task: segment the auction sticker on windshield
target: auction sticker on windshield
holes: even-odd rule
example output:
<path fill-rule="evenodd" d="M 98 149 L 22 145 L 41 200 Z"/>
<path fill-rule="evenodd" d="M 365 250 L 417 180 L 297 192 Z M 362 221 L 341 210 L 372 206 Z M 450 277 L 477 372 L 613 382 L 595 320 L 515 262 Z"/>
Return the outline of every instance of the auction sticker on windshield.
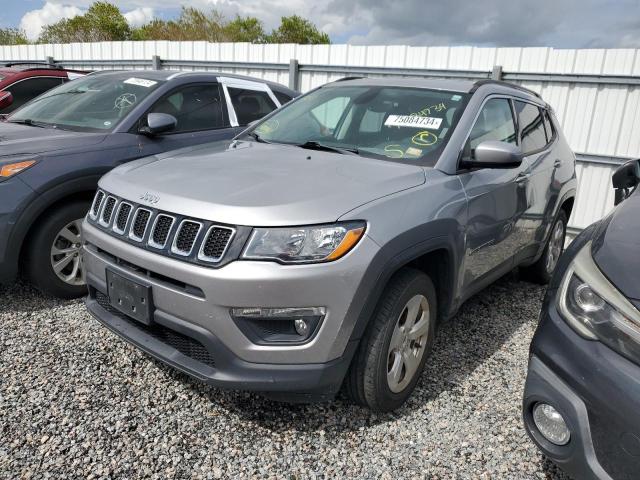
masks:
<path fill-rule="evenodd" d="M 128 84 L 130 84 L 140 86 L 148 88 L 153 86 L 157 84 L 157 82 L 155 81 L 144 79 L 132 77 L 124 81 L 123 83 Z"/>
<path fill-rule="evenodd" d="M 385 126 L 409 127 L 414 128 L 424 128 L 438 130 L 440 126 L 443 118 L 430 117 L 426 117 L 415 115 L 390 115 L 385 122 Z"/>

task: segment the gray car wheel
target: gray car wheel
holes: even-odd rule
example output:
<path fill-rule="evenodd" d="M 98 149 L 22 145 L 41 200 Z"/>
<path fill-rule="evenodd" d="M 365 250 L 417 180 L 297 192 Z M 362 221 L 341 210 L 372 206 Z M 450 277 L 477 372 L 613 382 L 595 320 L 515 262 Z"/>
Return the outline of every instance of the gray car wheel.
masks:
<path fill-rule="evenodd" d="M 541 284 L 547 284 L 551 279 L 564 249 L 567 221 L 567 216 L 564 210 L 560 210 L 551 229 L 545 248 L 541 256 L 534 264 L 523 269 L 524 276 L 531 281 Z"/>
<path fill-rule="evenodd" d="M 394 275 L 385 288 L 377 308 L 357 351 L 345 380 L 345 389 L 352 400 L 375 411 L 386 412 L 399 408 L 411 394 L 419 379 L 431 349 L 435 335 L 435 326 L 437 315 L 437 302 L 435 288 L 430 278 L 423 272 L 410 268 L 404 268 Z"/>
<path fill-rule="evenodd" d="M 83 265 L 81 253 L 81 232 L 82 218 L 72 221 L 63 227 L 55 237 L 50 252 L 50 259 L 51 267 L 60 280 L 72 286 L 81 286 L 85 284 L 83 276 Z"/>
<path fill-rule="evenodd" d="M 35 223 L 28 245 L 24 264 L 28 278 L 37 287 L 44 292 L 53 296 L 67 299 L 80 297 L 86 294 L 86 287 L 83 276 L 84 272 L 81 250 L 81 236 L 82 220 L 90 207 L 90 200 L 78 200 L 54 206 Z"/>

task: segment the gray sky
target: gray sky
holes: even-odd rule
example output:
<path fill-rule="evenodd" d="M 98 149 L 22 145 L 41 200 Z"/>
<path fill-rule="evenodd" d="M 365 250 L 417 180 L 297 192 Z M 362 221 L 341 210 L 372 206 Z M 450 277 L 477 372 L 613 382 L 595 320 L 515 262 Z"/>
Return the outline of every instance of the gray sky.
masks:
<path fill-rule="evenodd" d="M 257 16 L 270 28 L 277 26 L 280 17 L 296 13 L 305 16 L 329 33 L 334 43 L 371 44 L 512 46 L 549 46 L 559 48 L 606 47 L 640 47 L 640 0 L 541 0 L 533 1 L 511 0 L 391 0 L 193 0 L 182 4 L 203 8 L 215 7 L 231 18 L 237 14 Z M 33 39 L 44 24 L 80 13 L 91 4 L 92 0 L 1 0 L 0 26 L 21 26 Z M 140 24 L 155 15 L 165 19 L 175 17 L 179 12 L 179 1 L 168 6 L 166 0 L 114 0 L 132 24 Z"/>

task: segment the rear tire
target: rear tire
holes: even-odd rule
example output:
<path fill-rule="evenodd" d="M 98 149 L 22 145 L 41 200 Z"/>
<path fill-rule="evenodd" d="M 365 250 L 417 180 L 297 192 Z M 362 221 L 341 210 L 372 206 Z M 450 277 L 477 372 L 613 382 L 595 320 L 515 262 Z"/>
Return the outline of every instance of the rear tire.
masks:
<path fill-rule="evenodd" d="M 40 290 L 45 293 L 59 298 L 70 299 L 85 295 L 87 290 L 82 275 L 83 271 L 81 252 L 80 227 L 82 220 L 90 208 L 91 201 L 74 201 L 57 207 L 50 212 L 32 234 L 26 253 L 25 268 L 28 279 Z"/>
<path fill-rule="evenodd" d="M 414 389 L 420 377 L 433 344 L 437 314 L 436 291 L 430 278 L 420 271 L 410 268 L 405 268 L 396 274 L 385 288 L 376 311 L 362 339 L 345 380 L 345 388 L 348 395 L 354 402 L 378 412 L 386 412 L 394 410 L 403 405 Z"/>
<path fill-rule="evenodd" d="M 548 284 L 552 277 L 560 257 L 563 253 L 566 235 L 566 228 L 568 219 L 564 210 L 560 210 L 551 230 L 548 240 L 542 255 L 535 263 L 528 267 L 522 269 L 525 278 L 530 281 L 543 285 Z"/>

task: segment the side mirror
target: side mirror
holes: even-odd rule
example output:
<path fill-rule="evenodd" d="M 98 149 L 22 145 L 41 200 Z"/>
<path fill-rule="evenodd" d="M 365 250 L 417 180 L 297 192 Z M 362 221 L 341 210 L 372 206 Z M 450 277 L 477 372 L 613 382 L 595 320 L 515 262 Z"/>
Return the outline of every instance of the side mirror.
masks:
<path fill-rule="evenodd" d="M 497 141 L 484 141 L 477 146 L 473 153 L 473 158 L 469 161 L 464 162 L 466 166 L 477 168 L 514 168 L 520 166 L 523 160 L 523 156 L 521 150 L 517 145 L 505 142 Z"/>
<path fill-rule="evenodd" d="M 612 184 L 615 191 L 615 205 L 617 205 L 627 198 L 640 182 L 640 160 L 633 160 L 628 162 L 627 162 L 616 169 L 612 177 Z"/>
<path fill-rule="evenodd" d="M 171 115 L 163 113 L 149 113 L 147 116 L 147 126 L 140 127 L 139 132 L 145 135 L 152 136 L 158 135 L 175 129 L 177 125 L 177 119 Z"/>
<path fill-rule="evenodd" d="M 4 92 L 0 92 L 0 110 L 1 110 L 10 106 L 13 102 L 13 96 L 11 92 L 6 91 Z"/>

